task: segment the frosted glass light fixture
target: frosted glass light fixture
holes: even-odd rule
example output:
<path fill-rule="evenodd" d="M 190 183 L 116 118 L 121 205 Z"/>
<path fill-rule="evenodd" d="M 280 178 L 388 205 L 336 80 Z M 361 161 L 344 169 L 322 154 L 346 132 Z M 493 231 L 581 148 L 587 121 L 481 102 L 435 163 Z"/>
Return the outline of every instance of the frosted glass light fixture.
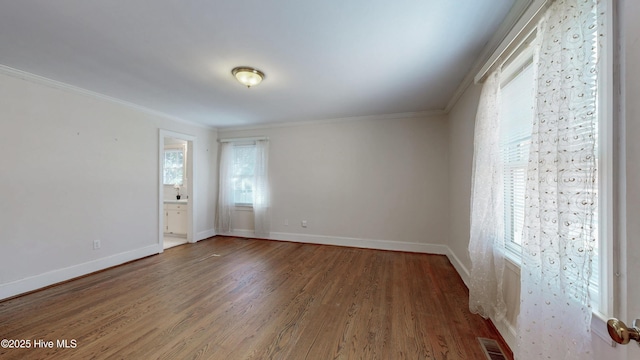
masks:
<path fill-rule="evenodd" d="M 252 86 L 258 85 L 265 77 L 264 73 L 256 69 L 249 67 L 237 67 L 232 70 L 232 73 L 237 80 L 242 84 L 249 88 Z"/>

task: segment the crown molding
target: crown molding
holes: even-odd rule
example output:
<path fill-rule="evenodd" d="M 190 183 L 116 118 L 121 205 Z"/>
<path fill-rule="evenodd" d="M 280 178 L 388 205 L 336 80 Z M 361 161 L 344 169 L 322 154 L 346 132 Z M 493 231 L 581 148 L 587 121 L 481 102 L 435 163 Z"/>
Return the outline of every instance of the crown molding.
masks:
<path fill-rule="evenodd" d="M 14 68 L 0 64 L 0 73 L 9 76 L 27 81 L 49 87 L 66 91 L 116 104 L 151 115 L 161 117 L 170 120 L 188 125 L 215 131 L 218 130 L 214 127 L 190 121 L 177 117 L 130 102 L 93 91 L 89 90 L 73 85 Z"/>
<path fill-rule="evenodd" d="M 242 131 L 249 130 L 258 130 L 274 128 L 290 127 L 310 125 L 316 125 L 337 123 L 355 121 L 370 121 L 396 119 L 425 118 L 446 115 L 446 112 L 442 110 L 429 110 L 429 111 L 383 114 L 359 116 L 327 119 L 294 121 L 262 124 L 258 124 L 234 127 L 218 127 L 216 131 L 221 132 Z"/>
<path fill-rule="evenodd" d="M 481 53 L 465 76 L 463 80 L 456 89 L 444 110 L 447 115 L 467 89 L 473 82 L 475 76 L 482 68 L 496 51 L 529 8 L 536 0 L 516 0 L 506 17 L 492 37 L 483 49 Z"/>

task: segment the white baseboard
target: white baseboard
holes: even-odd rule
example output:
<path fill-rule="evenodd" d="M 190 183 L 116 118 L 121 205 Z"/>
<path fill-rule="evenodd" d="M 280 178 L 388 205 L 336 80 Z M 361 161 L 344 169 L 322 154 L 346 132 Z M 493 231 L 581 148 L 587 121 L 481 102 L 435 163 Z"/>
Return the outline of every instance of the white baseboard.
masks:
<path fill-rule="evenodd" d="M 0 300 L 4 299 L 42 288 L 48 286 L 111 267 L 130 261 L 142 258 L 151 255 L 160 253 L 162 249 L 157 243 L 146 247 L 117 254 L 56 270 L 4 284 L 0 284 Z"/>
<path fill-rule="evenodd" d="M 271 233 L 270 239 L 296 242 L 329 245 L 363 248 L 384 250 L 412 252 L 436 254 L 446 255 L 448 248 L 444 245 L 393 241 L 343 237 L 289 233 L 277 233 Z"/>
<path fill-rule="evenodd" d="M 508 322 L 506 318 L 504 318 L 500 321 L 496 321 L 492 318 L 491 320 L 494 325 L 509 347 L 514 351 L 517 347 L 517 333 L 515 328 L 512 324 Z M 448 248 L 449 252 L 448 251 L 447 256 L 467 287 L 468 289 L 469 285 L 470 272 L 466 267 L 455 254 L 455 253 Z"/>
<path fill-rule="evenodd" d="M 517 334 L 516 330 L 514 326 L 508 322 L 506 318 L 504 318 L 500 321 L 496 321 L 492 318 L 491 320 L 494 325 L 507 344 L 512 350 L 516 349 L 517 345 Z M 460 276 L 467 287 L 469 287 L 470 272 L 455 254 L 454 252 L 449 249 L 447 255 L 450 261 Z"/>
<path fill-rule="evenodd" d="M 216 231 L 216 235 L 227 236 L 242 237 L 251 238 L 255 238 L 256 236 L 254 231 L 253 230 L 241 229 L 236 229 L 230 232 L 226 232 Z"/>
<path fill-rule="evenodd" d="M 447 247 L 448 252 L 446 254 L 448 258 L 460 276 L 467 287 L 468 289 L 468 282 L 470 274 L 469 271 L 451 249 Z"/>
<path fill-rule="evenodd" d="M 413 252 L 446 255 L 451 252 L 446 245 L 405 242 L 344 237 L 294 233 L 272 232 L 267 239 L 274 240 L 315 244 L 363 248 L 383 250 Z M 229 233 L 219 233 L 219 235 L 224 235 L 253 238 L 256 237 L 253 230 L 243 229 L 236 229 Z"/>
<path fill-rule="evenodd" d="M 500 321 L 494 321 L 494 319 L 490 319 L 496 328 L 511 350 L 515 352 L 518 345 L 516 328 L 508 322 L 506 318 L 504 318 Z"/>
<path fill-rule="evenodd" d="M 208 229 L 210 230 L 203 231 L 196 233 L 193 239 L 194 243 L 195 242 L 209 238 L 217 235 L 215 229 Z"/>

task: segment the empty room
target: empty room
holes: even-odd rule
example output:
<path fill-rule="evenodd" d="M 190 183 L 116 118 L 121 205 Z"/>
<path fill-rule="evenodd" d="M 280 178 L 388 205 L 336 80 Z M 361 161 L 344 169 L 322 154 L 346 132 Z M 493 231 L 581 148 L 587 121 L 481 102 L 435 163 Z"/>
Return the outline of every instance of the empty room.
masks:
<path fill-rule="evenodd" d="M 592 359 L 629 360 L 640 358 L 640 288 L 634 273 L 640 272 L 640 88 L 640 2 L 633 0 L 517 0 L 283 1 L 230 0 L 142 1 L 21 0 L 0 2 L 0 184 L 4 198 L 0 203 L 0 359 Z"/>

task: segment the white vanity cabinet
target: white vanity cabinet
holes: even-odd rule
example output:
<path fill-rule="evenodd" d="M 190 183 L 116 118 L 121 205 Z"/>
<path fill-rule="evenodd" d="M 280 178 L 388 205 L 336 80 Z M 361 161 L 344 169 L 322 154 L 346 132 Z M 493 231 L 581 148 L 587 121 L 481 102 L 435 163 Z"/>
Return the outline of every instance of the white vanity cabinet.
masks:
<path fill-rule="evenodd" d="M 187 235 L 187 203 L 165 203 L 164 205 L 165 219 L 164 224 L 165 228 L 164 232 L 169 234 L 180 235 Z"/>

